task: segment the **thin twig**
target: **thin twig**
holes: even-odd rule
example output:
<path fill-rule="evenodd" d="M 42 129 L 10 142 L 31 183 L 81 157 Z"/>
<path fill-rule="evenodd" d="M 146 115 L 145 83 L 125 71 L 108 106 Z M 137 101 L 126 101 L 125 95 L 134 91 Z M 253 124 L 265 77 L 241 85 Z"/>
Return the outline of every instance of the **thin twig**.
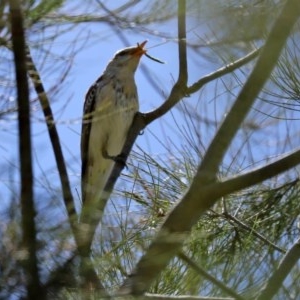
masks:
<path fill-rule="evenodd" d="M 188 264 L 190 266 L 199 274 L 212 283 L 222 290 L 224 292 L 231 296 L 235 299 L 239 300 L 243 300 L 245 299 L 236 293 L 236 292 L 225 285 L 220 281 L 208 273 L 191 259 L 184 253 L 181 251 L 178 255 L 178 257 Z"/>
<path fill-rule="evenodd" d="M 16 75 L 18 114 L 19 146 L 20 165 L 21 191 L 20 195 L 21 199 L 22 226 L 24 254 L 25 252 L 24 263 L 24 267 L 27 289 L 27 295 L 28 299 L 44 299 L 44 294 L 40 282 L 38 269 L 37 248 L 37 233 L 35 221 L 36 211 L 35 211 L 33 191 L 33 176 L 32 159 L 31 136 L 30 111 L 29 90 L 27 78 L 27 73 L 25 49 L 25 40 L 23 22 L 23 18 L 20 4 L 18 0 L 10 0 L 10 16 L 12 37 L 12 41 L 14 57 Z"/>
<path fill-rule="evenodd" d="M 117 8 L 113 9 L 115 10 L 110 10 L 102 1 L 96 0 L 96 1 L 100 7 L 102 9 L 110 16 L 114 17 L 116 21 L 117 20 L 120 19 L 119 15 L 126 10 L 135 5 L 140 1 L 138 0 L 131 0 L 123 4 Z"/>
<path fill-rule="evenodd" d="M 283 282 L 292 269 L 299 260 L 300 258 L 300 239 L 297 240 L 297 241 L 292 247 L 286 254 L 283 258 L 279 265 L 277 269 L 270 278 L 267 282 L 266 286 L 263 289 L 260 294 L 257 298 L 257 300 L 265 300 L 272 299 L 275 294 L 277 293 L 281 286 L 282 286 Z"/>
<path fill-rule="evenodd" d="M 224 212 L 223 215 L 224 216 L 233 222 L 237 223 L 237 224 L 245 230 L 249 232 L 262 241 L 266 244 L 273 248 L 279 252 L 282 253 L 286 253 L 286 251 L 270 241 L 257 231 L 250 227 L 244 223 L 227 212 Z"/>
<path fill-rule="evenodd" d="M 187 94 L 192 94 L 198 91 L 206 84 L 220 77 L 232 72 L 248 63 L 258 56 L 261 51 L 263 47 L 254 50 L 245 56 L 230 63 L 223 67 L 222 67 L 215 71 L 203 77 L 193 84 L 187 88 Z"/>
<path fill-rule="evenodd" d="M 139 298 L 139 300 L 234 300 L 234 298 L 216 297 L 208 297 L 196 296 L 184 295 L 176 296 L 172 296 L 161 294 L 155 294 L 145 293 L 144 295 Z"/>

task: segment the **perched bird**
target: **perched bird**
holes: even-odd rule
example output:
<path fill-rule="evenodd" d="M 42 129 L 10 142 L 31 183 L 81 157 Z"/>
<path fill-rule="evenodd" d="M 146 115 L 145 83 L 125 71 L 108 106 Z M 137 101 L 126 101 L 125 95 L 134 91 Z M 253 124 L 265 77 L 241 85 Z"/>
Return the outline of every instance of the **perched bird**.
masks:
<path fill-rule="evenodd" d="M 84 107 L 81 140 L 82 180 L 82 201 L 84 206 L 90 206 L 92 210 L 94 206 L 100 198 L 103 190 L 113 167 L 115 158 L 120 154 L 135 114 L 139 108 L 138 96 L 134 76 L 141 57 L 145 54 L 148 56 L 144 47 L 147 41 L 133 47 L 126 48 L 117 52 L 114 57 L 107 66 L 104 72 L 90 88 L 87 92 Z"/>

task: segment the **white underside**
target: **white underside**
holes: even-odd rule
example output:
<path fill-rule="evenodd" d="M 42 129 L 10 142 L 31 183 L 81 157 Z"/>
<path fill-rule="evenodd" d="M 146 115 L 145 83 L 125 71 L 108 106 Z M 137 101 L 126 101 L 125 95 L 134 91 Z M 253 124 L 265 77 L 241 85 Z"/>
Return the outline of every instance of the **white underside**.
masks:
<path fill-rule="evenodd" d="M 114 165 L 114 161 L 103 157 L 102 153 L 102 149 L 106 150 L 109 156 L 116 156 L 120 154 L 127 136 L 128 131 L 134 116 L 137 110 L 137 104 L 136 104 L 127 109 L 120 107 L 117 112 L 112 113 L 109 108 L 104 115 L 103 113 L 94 116 L 90 134 L 89 154 L 89 163 L 87 170 L 88 177 L 87 181 L 85 197 L 85 203 L 90 204 L 97 202 L 99 199 Z"/>

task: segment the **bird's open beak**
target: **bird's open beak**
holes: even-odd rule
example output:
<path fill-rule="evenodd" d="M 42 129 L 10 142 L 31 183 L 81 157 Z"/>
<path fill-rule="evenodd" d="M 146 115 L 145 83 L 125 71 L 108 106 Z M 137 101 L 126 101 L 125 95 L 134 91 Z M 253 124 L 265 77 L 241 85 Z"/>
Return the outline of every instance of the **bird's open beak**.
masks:
<path fill-rule="evenodd" d="M 147 50 L 145 49 L 144 48 L 144 47 L 147 42 L 147 40 L 146 40 L 140 44 L 138 42 L 136 52 L 134 54 L 139 56 L 140 58 L 143 54 L 144 55 L 152 60 L 162 64 L 164 64 L 164 62 L 147 54 Z"/>
<path fill-rule="evenodd" d="M 147 42 L 147 40 L 146 40 L 140 44 L 139 43 L 139 47 L 143 49 L 145 45 Z"/>
<path fill-rule="evenodd" d="M 136 50 L 134 53 L 134 55 L 136 55 L 140 57 L 147 52 L 146 51 L 144 48 L 144 47 L 147 42 L 147 40 L 145 41 L 140 44 L 138 42 Z"/>

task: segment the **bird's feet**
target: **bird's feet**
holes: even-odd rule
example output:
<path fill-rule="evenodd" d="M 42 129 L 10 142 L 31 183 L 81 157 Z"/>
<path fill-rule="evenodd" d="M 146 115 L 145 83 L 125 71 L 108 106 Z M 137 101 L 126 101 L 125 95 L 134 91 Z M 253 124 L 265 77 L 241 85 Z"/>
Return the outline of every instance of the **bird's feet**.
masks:
<path fill-rule="evenodd" d="M 120 164 L 124 167 L 128 168 L 126 164 L 126 158 L 123 153 L 118 154 L 120 155 L 113 156 L 109 155 L 107 151 L 108 150 L 104 150 L 103 149 L 102 154 L 105 159 L 109 159 L 114 161 L 115 162 Z"/>

